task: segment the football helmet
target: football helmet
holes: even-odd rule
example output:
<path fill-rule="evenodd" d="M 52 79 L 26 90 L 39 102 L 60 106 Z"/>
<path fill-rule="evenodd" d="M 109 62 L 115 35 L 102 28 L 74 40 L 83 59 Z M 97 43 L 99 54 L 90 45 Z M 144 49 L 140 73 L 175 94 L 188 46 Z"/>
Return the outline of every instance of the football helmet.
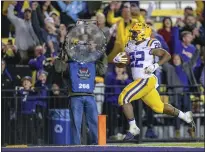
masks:
<path fill-rule="evenodd" d="M 151 35 L 152 30 L 151 29 L 147 24 L 143 23 L 135 23 L 134 25 L 130 30 L 130 38 L 133 40 L 138 41 L 142 41 L 150 37 Z"/>

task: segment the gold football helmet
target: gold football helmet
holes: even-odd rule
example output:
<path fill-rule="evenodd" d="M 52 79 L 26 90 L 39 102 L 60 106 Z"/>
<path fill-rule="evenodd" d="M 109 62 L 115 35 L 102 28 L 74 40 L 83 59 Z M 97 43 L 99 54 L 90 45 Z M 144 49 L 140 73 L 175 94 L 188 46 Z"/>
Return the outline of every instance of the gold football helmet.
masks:
<path fill-rule="evenodd" d="M 133 40 L 138 41 L 142 41 L 150 37 L 151 35 L 152 30 L 151 29 L 147 24 L 143 23 L 135 23 L 134 25 L 130 30 L 130 38 Z"/>

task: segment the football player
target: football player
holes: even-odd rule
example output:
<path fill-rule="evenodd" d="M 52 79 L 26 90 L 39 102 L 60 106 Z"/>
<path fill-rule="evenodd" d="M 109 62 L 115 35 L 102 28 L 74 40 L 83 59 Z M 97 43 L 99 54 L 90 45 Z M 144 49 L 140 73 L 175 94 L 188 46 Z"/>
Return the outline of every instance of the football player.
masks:
<path fill-rule="evenodd" d="M 130 36 L 131 40 L 129 40 L 125 48 L 125 52 L 120 53 L 113 59 L 114 63 L 119 64 L 124 64 L 124 65 L 128 64 L 129 59 L 129 65 L 132 72 L 132 76 L 134 81 L 124 88 L 124 89 L 119 96 L 118 101 L 119 105 L 123 107 L 124 114 L 128 120 L 129 124 L 129 129 L 124 139 L 125 140 L 131 140 L 140 133 L 140 129 L 137 127 L 136 122 L 134 117 L 133 108 L 131 102 L 140 99 L 154 111 L 160 113 L 166 114 L 172 116 L 178 117 L 183 120 L 190 125 L 194 133 L 195 131 L 195 124 L 193 120 L 193 115 L 191 111 L 185 112 L 185 113 L 176 108 L 169 104 L 163 103 L 160 98 L 160 96 L 157 90 L 158 84 L 157 77 L 153 74 L 157 68 L 163 64 L 169 61 L 171 57 L 169 53 L 165 50 L 161 48 L 161 44 L 158 40 L 150 38 L 151 32 L 151 28 L 147 24 L 141 23 L 136 23 L 130 30 Z M 160 57 L 160 61 L 154 64 L 154 56 Z"/>

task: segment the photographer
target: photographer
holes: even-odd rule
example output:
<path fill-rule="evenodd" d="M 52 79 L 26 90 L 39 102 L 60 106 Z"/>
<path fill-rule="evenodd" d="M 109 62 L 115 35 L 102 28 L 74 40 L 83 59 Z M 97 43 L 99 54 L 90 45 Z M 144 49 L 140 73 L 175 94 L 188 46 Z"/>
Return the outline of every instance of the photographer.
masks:
<path fill-rule="evenodd" d="M 68 62 L 68 67 L 64 75 L 65 78 L 68 79 L 69 97 L 70 102 L 71 106 L 71 114 L 72 126 L 71 124 L 72 132 L 72 144 L 76 145 L 81 144 L 81 132 L 82 118 L 84 112 L 85 114 L 86 120 L 88 125 L 90 142 L 89 144 L 97 144 L 98 142 L 98 127 L 97 129 L 98 121 L 98 114 L 97 107 L 94 95 L 93 93 L 95 85 L 95 75 L 102 76 L 105 74 L 107 65 L 107 59 L 106 55 L 105 55 L 98 60 L 99 61 L 82 64 L 77 62 L 70 59 Z"/>
<path fill-rule="evenodd" d="M 82 123 L 83 113 L 85 114 L 86 122 L 89 132 L 89 144 L 98 144 L 98 114 L 97 107 L 94 95 L 95 81 L 95 76 L 104 76 L 106 72 L 107 68 L 107 57 L 105 54 L 101 57 L 101 52 L 96 49 L 104 49 L 100 45 L 104 44 L 106 38 L 103 34 L 98 28 L 97 26 L 90 24 L 90 26 L 82 26 L 84 25 L 74 27 L 71 31 L 78 31 L 85 28 L 85 31 L 90 31 L 95 30 L 96 33 L 82 33 L 74 44 L 71 38 L 73 45 L 70 49 L 66 48 L 67 43 L 66 42 L 70 40 L 65 39 L 65 51 L 71 54 L 67 54 L 67 60 L 65 59 L 63 68 L 66 64 L 67 67 L 61 70 L 63 73 L 64 79 L 68 82 L 67 86 L 69 94 L 70 107 L 71 111 L 71 129 L 72 137 L 71 144 L 77 145 L 81 144 L 81 127 Z M 60 65 L 55 67 L 58 72 L 61 64 Z M 100 41 L 96 41 L 100 38 L 98 37 L 102 37 Z M 104 42 L 103 39 L 103 35 L 104 37 Z"/>

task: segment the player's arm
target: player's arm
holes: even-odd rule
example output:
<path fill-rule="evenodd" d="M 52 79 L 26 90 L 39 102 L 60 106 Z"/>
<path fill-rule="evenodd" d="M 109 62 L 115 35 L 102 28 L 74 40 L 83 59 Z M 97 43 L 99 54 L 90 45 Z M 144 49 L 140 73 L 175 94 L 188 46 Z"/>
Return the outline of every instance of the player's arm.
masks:
<path fill-rule="evenodd" d="M 154 64 L 149 66 L 145 68 L 145 73 L 148 74 L 152 74 L 157 68 L 170 60 L 171 58 L 170 54 L 165 50 L 161 48 L 161 46 L 160 42 L 155 40 L 153 44 L 150 48 L 151 48 L 150 53 L 152 55 L 160 57 L 160 58 L 159 62 L 155 63 Z"/>
<path fill-rule="evenodd" d="M 165 50 L 161 48 L 154 48 L 156 49 L 152 49 L 150 53 L 151 54 L 155 56 L 161 57 L 160 58 L 160 59 L 158 63 L 156 63 L 160 66 L 167 62 L 171 59 L 171 55 Z"/>

